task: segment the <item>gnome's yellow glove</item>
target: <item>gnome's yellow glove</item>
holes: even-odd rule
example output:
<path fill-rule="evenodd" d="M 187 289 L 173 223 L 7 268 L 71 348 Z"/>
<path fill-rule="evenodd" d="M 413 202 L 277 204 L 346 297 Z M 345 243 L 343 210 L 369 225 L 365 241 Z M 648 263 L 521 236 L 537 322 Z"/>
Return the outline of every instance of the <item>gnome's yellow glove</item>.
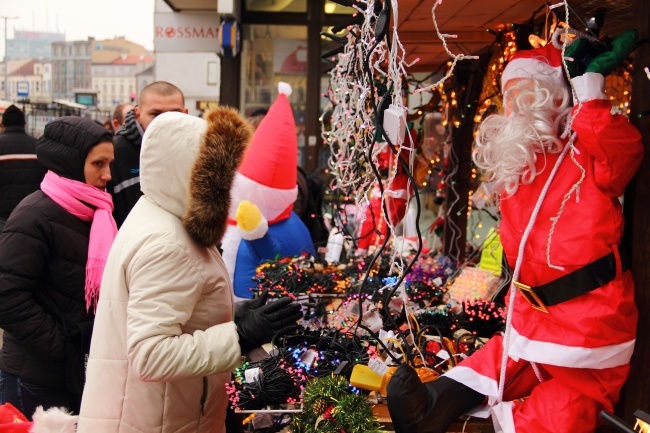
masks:
<path fill-rule="evenodd" d="M 258 207 L 254 204 L 244 199 L 239 205 L 236 212 L 236 220 L 238 228 L 242 231 L 242 238 L 250 240 L 258 239 L 265 235 L 268 229 L 268 223 L 261 213 Z"/>

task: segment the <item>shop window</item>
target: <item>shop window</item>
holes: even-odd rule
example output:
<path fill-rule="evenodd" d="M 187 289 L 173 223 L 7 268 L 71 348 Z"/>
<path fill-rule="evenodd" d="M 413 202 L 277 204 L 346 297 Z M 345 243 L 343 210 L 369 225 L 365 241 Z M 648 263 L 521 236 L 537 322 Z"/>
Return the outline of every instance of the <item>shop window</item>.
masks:
<path fill-rule="evenodd" d="M 271 105 L 278 95 L 278 83 L 282 81 L 290 84 L 292 88 L 292 93 L 289 97 L 294 113 L 299 150 L 299 164 L 303 165 L 302 151 L 305 145 L 305 121 L 307 78 L 307 27 L 300 26 L 250 25 L 244 27 L 242 48 L 241 107 L 243 113 L 249 117 L 254 115 L 258 116 Z"/>

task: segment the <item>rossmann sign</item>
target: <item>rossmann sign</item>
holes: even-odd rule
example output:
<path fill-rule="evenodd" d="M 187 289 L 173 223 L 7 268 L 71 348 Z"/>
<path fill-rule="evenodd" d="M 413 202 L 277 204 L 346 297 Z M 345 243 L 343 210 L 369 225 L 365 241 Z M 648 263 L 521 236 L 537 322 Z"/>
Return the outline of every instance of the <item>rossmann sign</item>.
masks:
<path fill-rule="evenodd" d="M 157 52 L 216 52 L 219 48 L 218 36 L 219 36 L 219 14 L 192 14 L 170 13 L 156 13 L 154 16 L 154 50 Z"/>

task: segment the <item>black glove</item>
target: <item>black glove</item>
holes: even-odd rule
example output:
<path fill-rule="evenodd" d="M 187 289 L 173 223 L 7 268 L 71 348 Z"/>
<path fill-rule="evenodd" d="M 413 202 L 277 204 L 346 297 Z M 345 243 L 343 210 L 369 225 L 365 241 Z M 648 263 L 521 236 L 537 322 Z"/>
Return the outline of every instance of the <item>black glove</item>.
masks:
<path fill-rule="evenodd" d="M 245 301 L 235 304 L 235 321 L 240 339 L 240 345 L 243 353 L 270 341 L 275 334 L 282 329 L 292 324 L 302 317 L 301 305 L 293 302 L 291 298 L 282 298 L 272 302 L 265 304 L 268 295 L 265 291 L 259 298 L 251 301 Z"/>
<path fill-rule="evenodd" d="M 565 51 L 565 56 L 574 59 L 571 61 L 567 60 L 567 66 L 571 78 L 582 75 L 587 72 L 592 72 L 599 73 L 606 76 L 622 63 L 631 53 L 636 48 L 638 36 L 638 32 L 634 29 L 629 29 L 624 31 L 620 34 L 612 41 L 608 38 L 604 38 L 599 42 L 595 42 L 580 38 L 567 47 Z"/>
<path fill-rule="evenodd" d="M 236 324 L 251 310 L 257 309 L 265 304 L 267 300 L 268 296 L 268 291 L 263 291 L 257 298 L 249 300 L 241 301 L 234 304 L 234 320 Z"/>
<path fill-rule="evenodd" d="M 584 74 L 587 67 L 593 58 L 605 50 L 604 45 L 599 44 L 586 39 L 581 38 L 572 42 L 571 45 L 568 45 L 565 51 L 566 65 L 571 79 Z"/>

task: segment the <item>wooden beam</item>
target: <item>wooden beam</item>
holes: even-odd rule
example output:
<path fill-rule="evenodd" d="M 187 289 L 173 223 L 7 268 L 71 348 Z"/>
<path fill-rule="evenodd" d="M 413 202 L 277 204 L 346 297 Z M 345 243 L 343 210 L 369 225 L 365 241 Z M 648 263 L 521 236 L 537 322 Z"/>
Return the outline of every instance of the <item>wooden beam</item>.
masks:
<path fill-rule="evenodd" d="M 483 46 L 491 44 L 496 39 L 495 35 L 487 31 L 446 31 L 443 33 L 457 35 L 457 37 L 448 41 L 462 44 L 475 43 L 479 43 Z M 421 44 L 427 44 L 442 45 L 442 43 L 433 29 L 428 29 L 423 31 L 398 31 L 400 41 L 403 44 L 410 44 L 414 43 Z"/>
<path fill-rule="evenodd" d="M 477 101 L 481 91 L 482 83 L 491 55 L 483 55 L 477 60 L 466 60 L 457 64 L 454 74 L 456 81 L 456 91 L 463 96 L 458 101 L 462 114 L 461 125 L 453 130 L 449 171 L 455 171 L 453 176 L 448 181 L 446 196 L 447 210 L 447 217 L 445 221 L 443 240 L 443 252 L 448 255 L 457 258 L 460 263 L 465 258 L 467 216 L 472 163 L 471 162 L 471 152 L 473 141 L 474 123 L 473 119 L 477 109 Z"/>
<path fill-rule="evenodd" d="M 274 13 L 251 11 L 244 10 L 242 12 L 242 23 L 247 24 L 260 24 L 264 25 L 268 24 L 277 25 L 307 25 L 307 14 L 303 13 L 298 13 L 282 12 Z"/>
<path fill-rule="evenodd" d="M 639 38 L 643 41 L 634 53 L 634 69 L 630 120 L 641 131 L 645 149 L 645 156 L 633 182 L 629 185 L 625 195 L 624 206 L 626 229 L 624 234 L 623 245 L 626 251 L 631 253 L 631 268 L 636 287 L 636 294 L 635 298 L 639 314 L 636 345 L 631 362 L 631 372 L 621 394 L 621 401 L 617 409 L 617 415 L 633 425 L 635 420 L 633 413 L 638 408 L 646 412 L 650 411 L 650 376 L 647 369 L 650 364 L 650 265 L 650 199 L 650 130 L 650 116 L 639 118 L 639 114 L 650 110 L 650 81 L 642 68 L 650 64 L 650 3 L 646 0 L 635 0 L 636 28 L 639 32 Z"/>

